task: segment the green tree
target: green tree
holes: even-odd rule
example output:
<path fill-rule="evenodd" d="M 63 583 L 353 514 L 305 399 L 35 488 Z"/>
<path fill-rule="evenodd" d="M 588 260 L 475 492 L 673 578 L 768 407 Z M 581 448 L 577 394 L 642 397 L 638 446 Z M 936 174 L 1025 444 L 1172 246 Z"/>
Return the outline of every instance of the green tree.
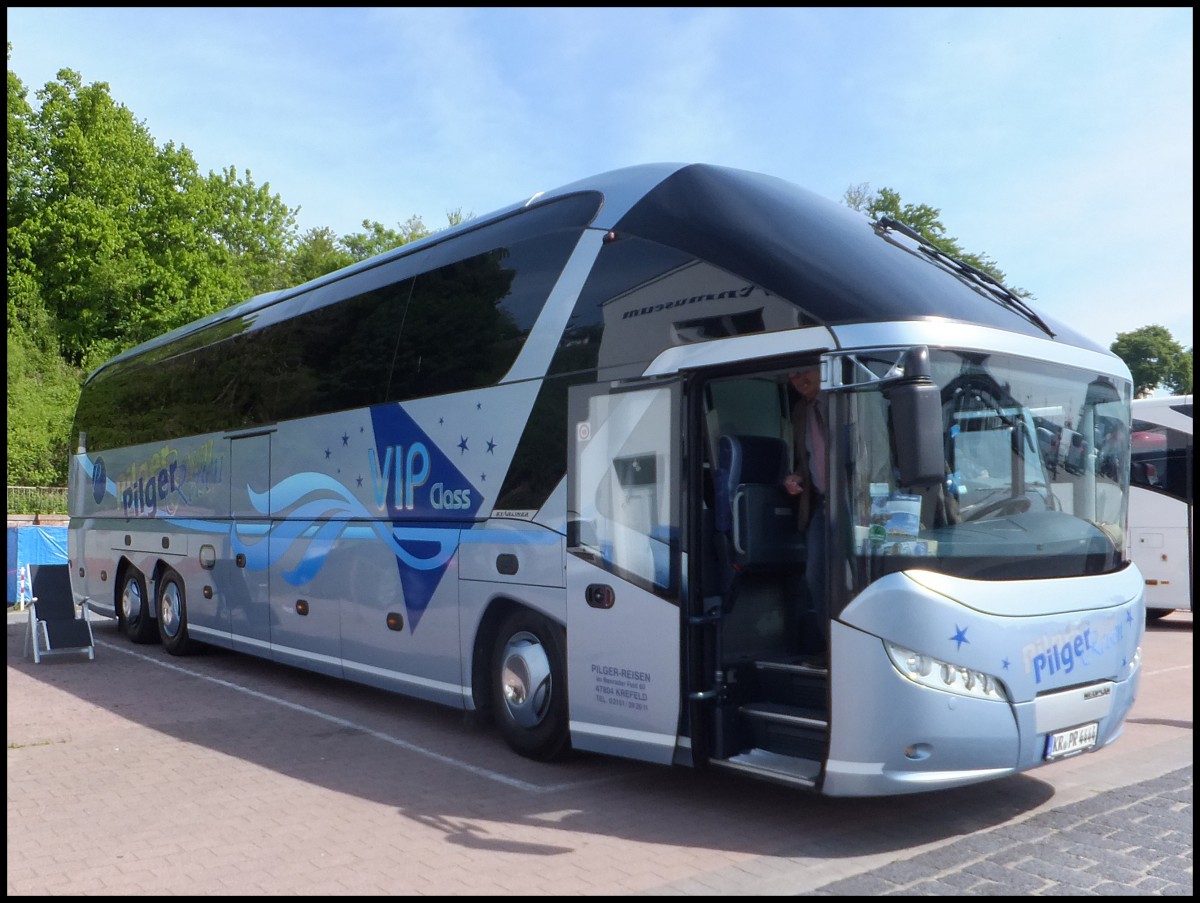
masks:
<path fill-rule="evenodd" d="M 1120 333 L 1109 349 L 1127 364 L 1133 377 L 1135 397 L 1146 397 L 1160 387 L 1167 389 L 1173 394 L 1186 394 L 1192 392 L 1192 349 L 1185 350 L 1173 337 L 1168 329 L 1160 325 L 1150 325 L 1128 332 Z"/>
<path fill-rule="evenodd" d="M 341 243 L 334 232 L 327 227 L 311 229 L 302 235 L 298 243 L 289 255 L 287 263 L 288 285 L 298 285 L 346 266 L 354 262 L 355 258 Z"/>
<path fill-rule="evenodd" d="M 362 225 L 365 231 L 361 233 L 351 233 L 340 240 L 355 261 L 363 260 L 394 248 L 429 236 L 432 232 L 425 226 L 421 217 L 414 215 L 395 229 L 386 228 L 380 222 L 363 220 Z"/>
<path fill-rule="evenodd" d="M 33 126 L 33 111 L 27 100 L 27 90 L 11 70 L 8 74 L 7 114 L 7 178 L 8 202 L 7 257 L 6 261 L 8 330 L 10 335 L 15 332 L 25 339 L 36 336 L 44 337 L 52 325 L 40 293 L 36 269 L 30 257 L 31 239 L 19 226 L 27 217 L 34 200 L 33 177 L 37 134 Z M 51 341 L 42 347 L 54 347 L 55 343 Z M 11 58 L 11 42 L 7 50 Z"/>
<path fill-rule="evenodd" d="M 1003 285 L 1006 281 L 1005 275 L 995 262 L 985 255 L 965 251 L 956 239 L 947 235 L 946 228 L 940 219 L 941 210 L 925 205 L 904 204 L 896 190 L 884 187 L 877 192 L 872 192 L 868 183 L 860 183 L 847 189 L 843 198 L 844 203 L 853 209 L 866 213 L 874 219 L 889 217 L 908 225 L 946 254 L 987 274 Z M 1009 287 L 1014 294 L 1024 298 L 1031 298 L 1033 294 L 1023 289 Z"/>
<path fill-rule="evenodd" d="M 7 362 L 8 384 L 6 469 L 8 485 L 59 486 L 66 484 L 69 428 L 79 390 L 78 372 L 67 365 L 55 351 L 40 347 L 27 337 L 10 330 L 7 339 Z"/>
<path fill-rule="evenodd" d="M 380 222 L 364 220 L 361 224 L 366 232 L 349 234 L 341 239 L 341 243 L 350 253 L 355 261 L 366 259 L 394 248 L 432 235 L 436 232 L 426 227 L 421 217 L 414 215 L 395 229 L 386 228 Z M 463 214 L 460 207 L 446 213 L 447 227 L 453 227 L 473 218 L 473 214 Z"/>
<path fill-rule="evenodd" d="M 201 250 L 206 252 L 203 263 L 228 266 L 234 279 L 234 296 L 222 295 L 211 299 L 218 309 L 253 295 L 288 286 L 286 260 L 297 242 L 296 216 L 299 208 L 289 209 L 278 196 L 271 194 L 269 182 L 257 187 L 249 170 L 240 179 L 236 168 L 231 166 L 218 173 L 209 173 L 197 205 L 205 227 Z"/>
<path fill-rule="evenodd" d="M 8 475 L 10 483 L 41 485 L 65 482 L 71 417 L 85 373 L 122 350 L 262 292 L 292 286 L 431 233 L 415 215 L 394 230 L 364 219 L 364 231 L 339 239 L 328 229 L 314 229 L 298 238 L 295 214 L 270 188 L 232 166 L 201 176 L 190 150 L 171 141 L 159 147 L 145 125 L 111 97 L 107 83 L 84 84 L 79 74 L 64 68 L 36 94 L 36 107 L 29 102 L 26 88 L 11 70 L 8 74 L 8 212 L 7 249 L 9 387 Z M 458 210 L 446 213 L 451 226 L 465 220 Z"/>
<path fill-rule="evenodd" d="M 395 229 L 388 228 L 376 221 L 362 220 L 364 232 L 347 234 L 339 239 L 329 227 L 311 229 L 302 236 L 288 256 L 286 268 L 288 286 L 297 285 L 357 262 L 433 234 L 424 224 L 420 217 L 414 215 Z M 457 225 L 469 218 L 457 210 L 446 213 L 449 226 Z"/>
<path fill-rule="evenodd" d="M 265 185 L 257 186 L 248 172 L 242 178 L 234 167 L 201 178 L 190 150 L 170 142 L 159 148 L 143 123 L 111 98 L 107 83 L 84 84 L 78 74 L 65 68 L 37 94 L 37 109 L 28 102 L 26 89 L 14 73 L 8 72 L 8 218 L 7 241 L 9 390 L 8 479 L 24 483 L 62 482 L 66 473 L 66 438 L 83 373 L 120 351 L 258 293 L 287 285 L 286 257 L 295 240 L 295 214 Z"/>
<path fill-rule="evenodd" d="M 15 73 L 8 71 L 7 119 L 7 183 L 9 216 L 20 216 L 29 203 L 31 191 L 32 162 L 35 156 L 33 127 L 31 123 L 33 112 L 27 98 L 27 90 Z M 11 59 L 11 42 L 8 42 L 8 55 Z"/>
<path fill-rule="evenodd" d="M 202 179 L 190 151 L 171 142 L 159 149 L 148 131 L 126 108 L 114 102 L 105 83 L 83 84 L 78 74 L 65 69 L 37 95 L 42 104 L 31 120 L 36 137 L 29 167 L 30 201 L 9 218 L 20 240 L 18 264 L 31 264 L 45 305 L 57 322 L 60 350 L 69 364 L 88 367 L 118 351 L 279 284 L 284 251 L 295 238 L 294 213 L 247 175 L 243 180 L 232 167 Z"/>
<path fill-rule="evenodd" d="M 7 137 L 8 166 L 7 292 L 7 365 L 8 377 L 6 472 L 8 485 L 62 485 L 66 483 L 68 427 L 78 395 L 81 373 L 60 358 L 56 321 L 43 300 L 38 270 L 32 258 L 32 235 L 21 227 L 36 203 L 35 161 L 40 158 L 40 136 L 25 87 L 12 71 L 8 72 Z"/>

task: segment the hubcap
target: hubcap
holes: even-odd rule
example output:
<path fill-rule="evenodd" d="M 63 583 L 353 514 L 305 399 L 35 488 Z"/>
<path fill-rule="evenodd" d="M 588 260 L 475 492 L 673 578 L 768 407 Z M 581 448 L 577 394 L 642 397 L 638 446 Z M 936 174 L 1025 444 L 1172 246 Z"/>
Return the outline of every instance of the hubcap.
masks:
<path fill-rule="evenodd" d="M 172 581 L 167 583 L 164 587 L 160 604 L 160 622 L 163 630 L 166 635 L 173 638 L 178 634 L 182 621 L 182 602 L 178 585 Z"/>
<path fill-rule="evenodd" d="M 533 634 L 523 631 L 511 637 L 505 647 L 500 677 L 506 709 L 515 723 L 524 728 L 534 728 L 543 721 L 549 709 L 552 696 L 552 678 L 549 660 L 543 647 Z"/>
<path fill-rule="evenodd" d="M 140 586 L 136 580 L 131 579 L 126 583 L 121 600 L 122 614 L 127 623 L 132 623 L 140 617 L 142 611 L 143 601 Z"/>

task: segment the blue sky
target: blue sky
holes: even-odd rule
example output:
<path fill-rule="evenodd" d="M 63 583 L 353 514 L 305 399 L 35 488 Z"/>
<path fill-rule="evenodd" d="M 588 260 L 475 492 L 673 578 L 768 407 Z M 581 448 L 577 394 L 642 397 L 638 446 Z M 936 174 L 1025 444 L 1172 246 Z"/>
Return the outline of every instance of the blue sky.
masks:
<path fill-rule="evenodd" d="M 839 201 L 851 185 L 894 188 L 905 202 L 937 207 L 948 233 L 967 251 L 987 255 L 1007 274 L 1009 285 L 1033 292 L 1036 306 L 1108 346 L 1119 333 L 1154 324 L 1165 326 L 1185 348 L 1193 344 L 1193 9 L 569 8 L 268 9 L 7 8 L 9 64 L 36 103 L 35 92 L 69 67 L 87 83 L 103 82 L 157 140 L 188 146 L 204 173 L 233 165 L 297 208 L 300 228 L 329 227 L 340 235 L 361 231 L 363 219 L 394 227 L 415 215 L 439 229 L 452 209 L 481 215 L 554 187 L 625 165 L 659 161 L 707 162 L 770 173 Z"/>

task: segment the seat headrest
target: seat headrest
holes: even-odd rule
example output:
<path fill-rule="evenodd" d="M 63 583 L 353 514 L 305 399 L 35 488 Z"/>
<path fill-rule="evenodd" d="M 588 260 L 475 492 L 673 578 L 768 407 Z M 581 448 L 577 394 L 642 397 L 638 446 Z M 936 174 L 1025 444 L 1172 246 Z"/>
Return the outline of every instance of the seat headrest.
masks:
<path fill-rule="evenodd" d="M 767 484 L 781 483 L 787 472 L 787 446 L 784 440 L 776 437 L 726 435 L 721 437 L 719 445 L 718 467 L 727 473 L 730 487 L 746 483 Z"/>

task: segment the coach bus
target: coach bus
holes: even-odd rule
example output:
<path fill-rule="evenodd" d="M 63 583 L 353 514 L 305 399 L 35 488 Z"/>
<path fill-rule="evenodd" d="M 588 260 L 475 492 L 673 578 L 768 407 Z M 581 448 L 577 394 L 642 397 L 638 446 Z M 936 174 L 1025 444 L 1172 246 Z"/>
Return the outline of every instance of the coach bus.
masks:
<path fill-rule="evenodd" d="M 1119 358 L 889 217 L 875 220 L 774 177 L 711 165 L 648 164 L 569 184 L 298 286 L 249 299 L 113 357 L 86 379 L 72 433 L 69 550 L 75 594 L 136 643 L 160 642 L 176 656 L 207 644 L 489 715 L 515 753 L 544 761 L 578 749 L 675 766 L 718 767 L 835 797 L 932 791 L 1001 777 L 1104 747 L 1118 737 L 1139 685 L 1144 582 L 1125 552 L 1129 473 L 1100 473 L 1094 435 L 1103 421 L 1130 422 L 1131 374 Z M 817 367 L 829 424 L 824 488 L 829 528 L 811 549 L 782 480 L 793 459 L 788 374 Z"/>
<path fill-rule="evenodd" d="M 1130 556 L 1141 572 L 1145 582 L 1145 604 L 1149 620 L 1157 620 L 1177 610 L 1192 610 L 1193 578 L 1193 508 L 1192 397 L 1186 396 L 1137 398 L 1132 403 L 1132 423 L 1130 469 L 1129 528 Z"/>

